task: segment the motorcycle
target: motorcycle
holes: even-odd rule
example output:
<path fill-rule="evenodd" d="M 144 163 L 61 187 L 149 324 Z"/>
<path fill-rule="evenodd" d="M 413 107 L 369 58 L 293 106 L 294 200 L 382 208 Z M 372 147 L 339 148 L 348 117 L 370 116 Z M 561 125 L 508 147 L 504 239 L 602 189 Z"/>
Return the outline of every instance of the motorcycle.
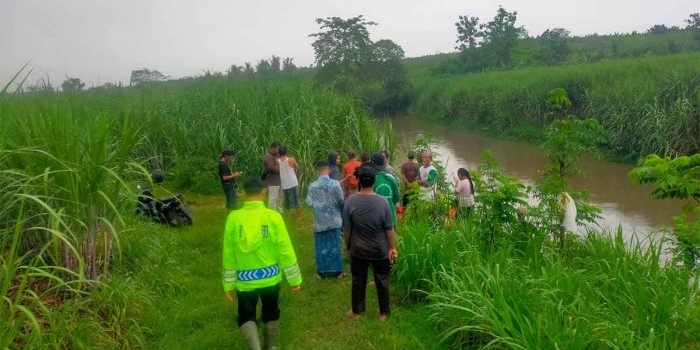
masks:
<path fill-rule="evenodd" d="M 175 227 L 188 226 L 193 224 L 193 216 L 182 194 L 156 199 L 153 195 L 152 189 L 146 186 L 138 185 L 139 194 L 137 198 L 136 210 L 136 214 L 152 219 L 155 222 Z M 155 181 L 156 183 L 161 181 Z"/>

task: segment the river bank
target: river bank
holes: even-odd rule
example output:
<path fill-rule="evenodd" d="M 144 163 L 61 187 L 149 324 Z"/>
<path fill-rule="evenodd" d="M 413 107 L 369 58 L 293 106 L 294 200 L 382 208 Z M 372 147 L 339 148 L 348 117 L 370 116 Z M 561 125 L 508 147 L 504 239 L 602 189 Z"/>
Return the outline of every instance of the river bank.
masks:
<path fill-rule="evenodd" d="M 588 156 L 581 159 L 581 167 L 585 170 L 585 175 L 573 178 L 572 185 L 575 189 L 589 191 L 593 203 L 602 206 L 604 219 L 598 228 L 616 229 L 618 225 L 622 225 L 623 231 L 631 235 L 637 234 L 641 237 L 652 234 L 657 237 L 658 232 L 672 224 L 671 218 L 680 213 L 685 201 L 655 200 L 651 198 L 652 185 L 641 185 L 632 183 L 628 178 L 628 173 L 633 167 L 629 164 L 613 162 Z M 485 150 L 491 150 L 502 168 L 509 174 L 516 177 L 526 184 L 533 184 L 546 164 L 544 153 L 539 146 L 524 142 L 492 137 L 460 127 L 427 121 L 421 118 L 411 117 L 399 117 L 393 119 L 393 130 L 400 135 L 398 149 L 408 150 L 417 138 L 424 135 L 432 135 L 437 151 L 447 171 L 446 178 L 451 179 L 459 167 L 474 169 L 483 162 L 482 156 Z M 406 154 L 398 154 L 393 157 L 396 164 L 403 162 Z"/>

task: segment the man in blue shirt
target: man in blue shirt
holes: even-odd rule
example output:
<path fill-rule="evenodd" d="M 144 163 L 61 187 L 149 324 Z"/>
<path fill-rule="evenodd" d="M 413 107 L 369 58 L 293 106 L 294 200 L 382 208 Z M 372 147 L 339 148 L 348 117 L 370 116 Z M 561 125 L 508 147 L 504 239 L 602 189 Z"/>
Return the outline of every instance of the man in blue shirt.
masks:
<path fill-rule="evenodd" d="M 307 205 L 313 208 L 314 216 L 314 235 L 317 279 L 330 276 L 344 277 L 341 248 L 341 235 L 343 200 L 343 191 L 339 181 L 331 179 L 329 175 L 330 169 L 328 163 L 318 162 L 317 167 L 319 178 L 309 185 L 306 201 Z"/>

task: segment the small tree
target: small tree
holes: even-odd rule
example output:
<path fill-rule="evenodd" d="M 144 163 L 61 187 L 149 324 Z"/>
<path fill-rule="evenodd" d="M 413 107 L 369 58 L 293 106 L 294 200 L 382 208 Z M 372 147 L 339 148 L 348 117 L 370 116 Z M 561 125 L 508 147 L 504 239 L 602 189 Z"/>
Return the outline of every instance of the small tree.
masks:
<path fill-rule="evenodd" d="M 548 162 L 542 178 L 538 183 L 536 196 L 540 199 L 545 225 L 549 231 L 557 232 L 560 248 L 564 248 L 566 238 L 564 228 L 560 224 L 563 212 L 559 205 L 560 198 L 563 192 L 571 192 L 569 181 L 573 176 L 583 174 L 578 165 L 579 158 L 587 153 L 600 156 L 599 146 L 607 142 L 607 133 L 597 120 L 592 118 L 580 119 L 574 116 L 569 116 L 565 119 L 555 120 L 546 130 L 543 146 Z M 594 221 L 599 217 L 600 209 L 584 203 L 587 198 L 587 193 L 583 192 L 570 193 L 573 198 L 577 199 L 577 221 Z"/>
<path fill-rule="evenodd" d="M 67 77 L 65 81 L 61 84 L 61 87 L 64 92 L 69 92 L 80 91 L 84 88 L 85 84 L 78 78 Z"/>
<path fill-rule="evenodd" d="M 630 179 L 639 183 L 653 183 L 658 186 L 651 192 L 654 199 L 671 199 L 692 200 L 693 202 L 686 206 L 681 214 L 675 217 L 673 233 L 677 241 L 675 252 L 687 268 L 695 271 L 700 261 L 700 205 L 700 154 L 689 156 L 682 156 L 675 158 L 666 157 L 662 158 L 655 154 L 651 154 L 639 161 L 638 165 L 629 174 Z"/>

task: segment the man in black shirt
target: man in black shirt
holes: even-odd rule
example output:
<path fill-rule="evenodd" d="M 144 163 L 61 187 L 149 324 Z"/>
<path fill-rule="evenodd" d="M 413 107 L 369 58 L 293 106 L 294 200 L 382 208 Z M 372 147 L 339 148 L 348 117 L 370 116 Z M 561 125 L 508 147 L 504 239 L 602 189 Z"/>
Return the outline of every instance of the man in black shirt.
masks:
<path fill-rule="evenodd" d="M 237 199 L 236 192 L 237 184 L 235 179 L 241 176 L 241 172 L 233 172 L 230 166 L 230 162 L 234 160 L 234 152 L 231 150 L 224 150 L 221 155 L 219 163 L 219 174 L 226 200 L 226 208 L 230 210 L 236 209 L 237 203 Z"/>
<path fill-rule="evenodd" d="M 387 321 L 390 313 L 389 300 L 389 277 L 391 265 L 397 256 L 396 243 L 396 236 L 394 231 L 391 210 L 388 202 L 385 198 L 375 194 L 372 189 L 375 181 L 376 169 L 372 163 L 365 163 L 357 170 L 357 175 L 361 188 L 360 192 L 348 198 L 345 202 L 343 212 L 343 227 L 345 243 L 351 257 L 352 288 L 351 295 L 351 310 L 346 314 L 352 318 L 358 318 L 365 310 L 366 290 L 368 267 L 372 265 L 378 298 L 380 321 Z"/>

